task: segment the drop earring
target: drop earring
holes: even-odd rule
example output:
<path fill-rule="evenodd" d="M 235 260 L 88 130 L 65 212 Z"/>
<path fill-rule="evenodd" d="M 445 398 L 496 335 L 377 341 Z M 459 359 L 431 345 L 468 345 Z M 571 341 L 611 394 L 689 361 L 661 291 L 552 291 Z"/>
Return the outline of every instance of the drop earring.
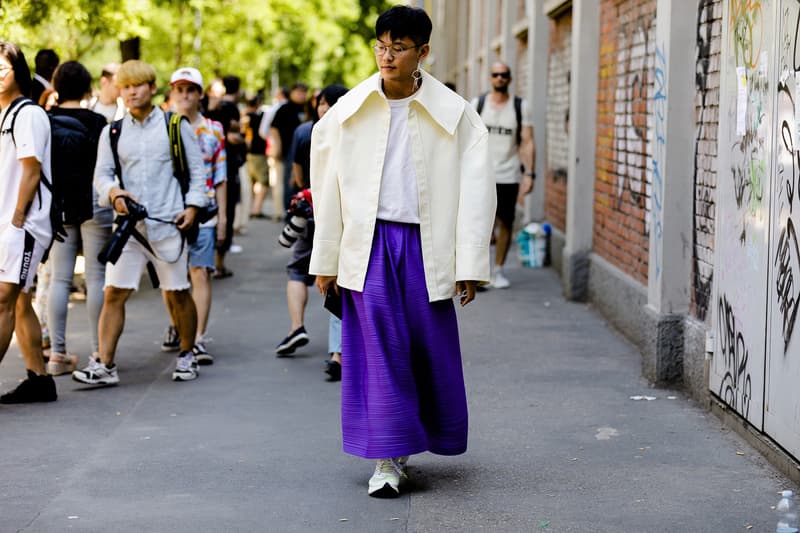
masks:
<path fill-rule="evenodd" d="M 422 80 L 421 63 L 418 63 L 418 67 L 412 72 L 412 76 L 414 81 L 414 91 L 418 90 L 421 85 Z"/>

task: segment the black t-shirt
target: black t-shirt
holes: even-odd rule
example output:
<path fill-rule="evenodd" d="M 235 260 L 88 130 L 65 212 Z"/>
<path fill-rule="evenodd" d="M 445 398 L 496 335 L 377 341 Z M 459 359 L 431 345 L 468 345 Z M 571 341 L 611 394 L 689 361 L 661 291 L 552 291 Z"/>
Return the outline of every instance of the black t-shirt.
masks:
<path fill-rule="evenodd" d="M 266 141 L 259 136 L 258 132 L 263 115 L 263 112 L 248 112 L 249 122 L 249 127 L 251 131 L 251 142 L 248 151 L 251 154 L 264 155 L 266 151 Z"/>
<path fill-rule="evenodd" d="M 238 183 L 238 169 L 245 162 L 246 147 L 244 143 L 236 145 L 228 143 L 227 135 L 231 128 L 231 123 L 240 121 L 240 112 L 236 103 L 228 100 L 222 100 L 218 108 L 214 110 L 209 111 L 206 116 L 221 123 L 226 137 L 226 161 L 228 173 L 228 179 L 230 183 Z M 233 188 L 229 186 L 228 190 L 230 195 Z"/>
<path fill-rule="evenodd" d="M 281 142 L 282 158 L 287 159 L 290 155 L 290 148 L 295 129 L 305 120 L 305 114 L 303 106 L 290 101 L 288 101 L 279 108 L 276 112 L 270 127 L 277 129 L 279 133 Z"/>

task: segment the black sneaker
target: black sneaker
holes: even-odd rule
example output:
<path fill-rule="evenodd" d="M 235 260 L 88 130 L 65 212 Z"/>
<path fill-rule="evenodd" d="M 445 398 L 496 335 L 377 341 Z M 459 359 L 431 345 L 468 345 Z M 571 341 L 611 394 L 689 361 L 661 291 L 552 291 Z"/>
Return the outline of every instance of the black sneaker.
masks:
<path fill-rule="evenodd" d="M 329 375 L 328 381 L 335 382 L 341 381 L 341 364 L 336 361 L 330 359 L 325 361 L 325 373 Z"/>
<path fill-rule="evenodd" d="M 180 348 L 180 339 L 177 331 L 174 326 L 170 325 L 165 332 L 163 340 L 161 346 L 161 350 L 165 352 L 169 352 L 178 351 Z"/>
<path fill-rule="evenodd" d="M 205 346 L 202 342 L 197 342 L 192 349 L 194 355 L 198 364 L 201 365 L 212 365 L 214 361 L 213 356 L 209 354 Z"/>
<path fill-rule="evenodd" d="M 281 355 L 287 355 L 291 354 L 299 347 L 308 344 L 309 338 L 304 326 L 301 326 L 294 331 L 281 342 L 276 348 L 276 354 Z"/>
<path fill-rule="evenodd" d="M 31 370 L 27 370 L 27 379 L 20 383 L 18 387 L 12 391 L 0 396 L 0 404 L 13 404 L 43 402 L 51 402 L 57 400 L 57 395 L 54 379 L 48 375 L 41 376 L 37 375 Z"/>

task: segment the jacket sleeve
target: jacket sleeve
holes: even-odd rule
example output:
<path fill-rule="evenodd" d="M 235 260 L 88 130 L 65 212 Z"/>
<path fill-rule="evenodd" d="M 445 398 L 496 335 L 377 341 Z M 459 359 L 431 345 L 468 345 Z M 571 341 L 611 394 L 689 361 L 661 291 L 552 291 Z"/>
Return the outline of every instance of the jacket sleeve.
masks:
<path fill-rule="evenodd" d="M 109 134 L 110 126 L 106 125 L 102 131 L 98 143 L 98 150 L 94 173 L 93 184 L 98 196 L 98 205 L 101 207 L 110 207 L 109 190 L 117 184 L 115 176 L 115 166 L 110 144 Z"/>
<path fill-rule="evenodd" d="M 338 142 L 340 125 L 332 112 L 328 112 L 314 127 L 312 131 L 310 166 L 310 176 L 315 225 L 309 274 L 333 276 L 338 274 L 338 265 L 343 227 L 340 192 L 337 169 Z"/>
<path fill-rule="evenodd" d="M 186 120 L 182 120 L 180 125 L 186 159 L 189 168 L 190 176 L 189 188 L 185 198 L 185 204 L 202 208 L 207 206 L 208 202 L 208 198 L 205 193 L 206 185 L 206 175 L 203 157 L 196 135 Z"/>
<path fill-rule="evenodd" d="M 496 188 L 489 157 L 488 133 L 474 110 L 470 107 L 465 110 L 462 128 L 468 128 L 467 139 L 461 153 L 460 170 L 459 205 L 456 226 L 456 281 L 466 280 L 490 281 L 490 239 L 496 212 Z"/>

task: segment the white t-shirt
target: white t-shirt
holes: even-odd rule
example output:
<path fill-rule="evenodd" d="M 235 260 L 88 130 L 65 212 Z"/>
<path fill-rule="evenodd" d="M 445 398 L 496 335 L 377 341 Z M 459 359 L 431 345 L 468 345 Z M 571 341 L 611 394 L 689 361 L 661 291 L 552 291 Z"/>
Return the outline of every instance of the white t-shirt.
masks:
<path fill-rule="evenodd" d="M 492 103 L 490 98 L 487 94 L 481 116 L 489 132 L 489 142 L 490 158 L 494 169 L 496 182 L 502 184 L 509 184 L 518 183 L 521 177 L 520 166 L 516 137 L 517 122 L 513 94 L 506 103 L 499 107 Z M 532 126 L 532 120 L 527 103 L 523 98 L 521 108 L 521 127 Z M 473 99 L 472 106 L 477 109 L 478 99 Z"/>
<path fill-rule="evenodd" d="M 377 218 L 382 220 L 405 223 L 419 224 L 419 204 L 417 178 L 413 162 L 408 125 L 409 102 L 416 96 L 412 95 L 407 98 L 395 100 L 387 99 L 391 112 L 390 128 L 382 175 Z"/>
<path fill-rule="evenodd" d="M 51 137 L 49 120 L 44 110 L 37 105 L 27 105 L 16 111 L 18 105 L 9 106 L 0 113 L 0 122 L 2 126 L 0 133 L 0 228 L 5 228 L 11 221 L 16 207 L 22 175 L 22 166 L 20 159 L 34 157 L 39 161 L 44 174 L 51 183 Z M 23 227 L 43 246 L 49 246 L 52 234 L 50 218 L 51 192 L 41 183 L 29 209 Z M 12 140 L 11 122 L 18 111 Z M 10 107 L 11 114 L 6 118 Z"/>

